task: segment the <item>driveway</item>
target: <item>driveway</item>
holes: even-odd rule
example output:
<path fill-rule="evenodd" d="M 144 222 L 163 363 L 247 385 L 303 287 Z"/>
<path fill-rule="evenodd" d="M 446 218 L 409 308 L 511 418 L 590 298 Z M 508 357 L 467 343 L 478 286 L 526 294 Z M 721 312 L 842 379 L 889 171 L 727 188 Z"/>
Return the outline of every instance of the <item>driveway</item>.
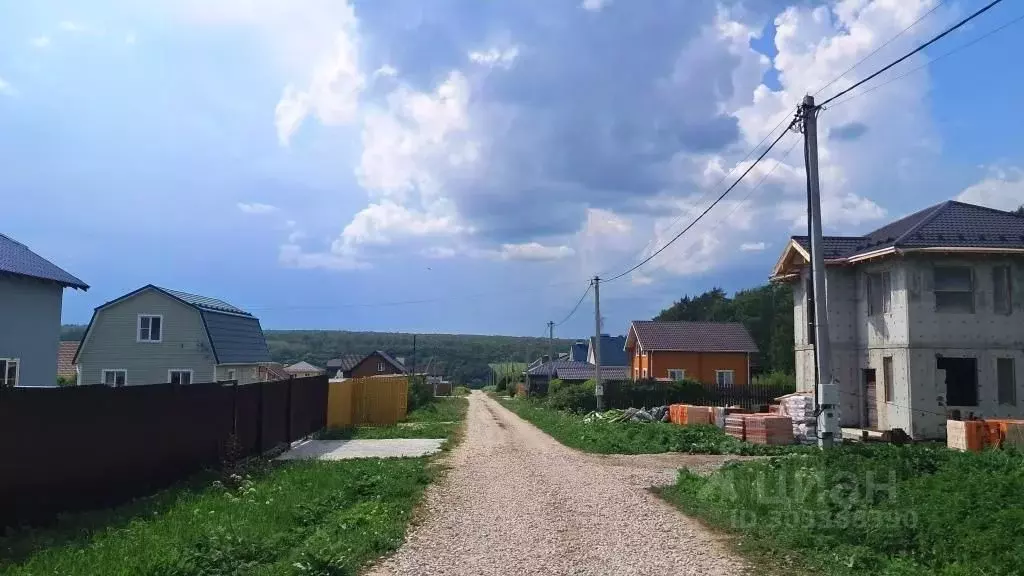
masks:
<path fill-rule="evenodd" d="M 446 462 L 452 467 L 444 479 L 428 488 L 422 520 L 413 527 L 400 551 L 369 572 L 376 576 L 413 574 L 422 575 L 646 575 L 685 574 L 719 576 L 743 574 L 744 565 L 716 536 L 646 490 L 651 485 L 672 482 L 672 470 L 687 463 L 687 457 L 702 467 L 721 464 L 722 458 L 674 455 L 643 457 L 605 457 L 589 455 L 567 448 L 478 391 L 471 396 L 466 437 Z"/>

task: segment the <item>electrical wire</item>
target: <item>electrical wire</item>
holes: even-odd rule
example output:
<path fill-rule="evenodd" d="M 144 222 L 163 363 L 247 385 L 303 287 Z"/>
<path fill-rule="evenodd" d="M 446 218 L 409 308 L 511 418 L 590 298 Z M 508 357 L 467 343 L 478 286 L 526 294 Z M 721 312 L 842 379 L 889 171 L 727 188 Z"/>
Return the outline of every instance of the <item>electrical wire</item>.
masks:
<path fill-rule="evenodd" d="M 812 96 L 816 96 L 860 65 L 883 49 L 934 12 L 943 5 L 945 0 L 940 0 L 935 6 L 881 45 L 858 61 L 818 90 Z"/>
<path fill-rule="evenodd" d="M 575 305 L 566 317 L 559 322 L 555 323 L 554 327 L 560 326 L 566 322 L 573 317 L 586 297 L 589 293 L 593 286 L 593 283 L 591 283 L 576 303 Z"/>
<path fill-rule="evenodd" d="M 1024 14 L 1021 15 L 986 33 L 964 44 L 942 54 L 927 62 L 865 90 L 851 95 L 829 106 L 830 109 L 834 108 L 859 97 L 866 95 L 880 88 L 910 75 L 938 62 L 943 59 L 955 53 L 968 48 L 997 33 L 1007 28 L 1024 20 Z"/>
<path fill-rule="evenodd" d="M 923 50 L 934 43 L 963 26 L 975 18 L 986 12 L 1004 0 L 993 0 L 993 1 L 958 22 L 906 54 L 894 61 L 819 104 L 818 107 L 822 107 L 846 94 Z"/>
<path fill-rule="evenodd" d="M 722 200 L 757 166 L 788 132 L 789 128 L 783 131 L 737 179 L 687 226 L 670 240 L 650 255 L 637 264 L 627 270 L 604 281 L 605 283 L 614 281 L 623 277 L 629 274 L 643 266 L 670 246 L 687 232 L 715 207 Z M 797 120 L 794 118 L 789 127 L 791 127 Z"/>

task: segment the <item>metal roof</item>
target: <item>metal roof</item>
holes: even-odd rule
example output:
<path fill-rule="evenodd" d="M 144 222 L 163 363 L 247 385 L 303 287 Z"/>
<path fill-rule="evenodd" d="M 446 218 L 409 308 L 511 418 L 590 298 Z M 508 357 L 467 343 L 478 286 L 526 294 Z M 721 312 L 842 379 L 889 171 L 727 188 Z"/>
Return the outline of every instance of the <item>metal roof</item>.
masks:
<path fill-rule="evenodd" d="M 583 341 L 578 341 L 571 345 L 569 352 L 569 360 L 585 361 L 587 360 L 588 348 L 588 343 Z"/>
<path fill-rule="evenodd" d="M 79 279 L 35 253 L 26 246 L 5 235 L 0 234 L 0 273 L 5 273 L 39 279 L 54 282 L 66 287 L 71 287 L 86 290 L 90 287 Z"/>
<path fill-rule="evenodd" d="M 529 376 L 548 376 L 550 368 L 552 378 L 564 380 L 588 380 L 594 377 L 595 365 L 584 362 L 567 360 L 555 360 L 557 361 L 544 363 L 534 367 L 528 371 Z M 628 368 L 624 366 L 601 366 L 602 381 L 615 380 L 625 380 L 628 376 Z"/>
<path fill-rule="evenodd" d="M 252 316 L 243 310 L 221 300 L 170 289 L 154 286 L 154 287 L 187 303 L 202 310 L 207 310 L 217 312 L 223 312 Z"/>
<path fill-rule="evenodd" d="M 625 349 L 626 340 L 625 336 L 618 336 L 614 337 L 602 333 L 601 338 L 600 358 L 602 366 L 625 366 L 629 364 Z M 590 346 L 592 346 L 596 337 L 589 337 Z"/>
<path fill-rule="evenodd" d="M 930 207 L 890 223 L 863 236 L 825 236 L 825 259 L 837 259 L 850 258 L 888 248 L 948 248 L 1024 249 L 1024 218 L 1013 213 L 986 207 L 951 200 Z M 806 236 L 793 236 L 794 240 L 807 251 L 809 244 Z"/>
<path fill-rule="evenodd" d="M 284 367 L 284 370 L 289 373 L 319 372 L 322 373 L 324 370 L 305 361 L 300 361 L 300 362 Z"/>
<path fill-rule="evenodd" d="M 399 362 L 399 361 L 389 354 L 381 350 L 376 350 L 375 353 L 377 354 L 390 364 L 396 369 L 404 373 L 407 370 L 403 363 Z"/>
<path fill-rule="evenodd" d="M 326 364 L 327 369 L 336 370 L 348 371 L 354 368 L 358 363 L 368 356 L 364 354 L 347 354 L 337 358 L 328 360 Z"/>
<path fill-rule="evenodd" d="M 644 351 L 716 352 L 736 352 L 755 353 L 759 351 L 756 344 L 743 324 L 735 322 L 652 321 L 651 321 L 633 321 L 631 325 L 631 335 L 635 337 Z"/>
<path fill-rule="evenodd" d="M 246 364 L 267 362 L 271 361 L 269 350 L 259 320 L 251 315 L 241 315 L 208 310 L 200 310 L 217 362 L 221 364 Z"/>

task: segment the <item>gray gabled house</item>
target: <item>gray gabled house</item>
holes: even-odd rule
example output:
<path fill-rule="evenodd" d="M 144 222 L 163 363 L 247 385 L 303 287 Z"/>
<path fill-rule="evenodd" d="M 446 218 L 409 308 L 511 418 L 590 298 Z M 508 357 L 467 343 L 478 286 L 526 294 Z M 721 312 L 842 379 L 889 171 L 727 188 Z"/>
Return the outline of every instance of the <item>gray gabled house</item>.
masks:
<path fill-rule="evenodd" d="M 114 386 L 172 383 L 185 383 L 235 380 L 243 384 L 263 379 L 260 368 L 270 361 L 269 351 L 259 320 L 251 314 L 218 299 L 148 285 L 96 308 L 75 359 L 79 385 L 102 384 Z"/>
<path fill-rule="evenodd" d="M 1016 369 L 1024 364 L 1024 216 L 951 200 L 916 212 L 861 236 L 825 236 L 823 249 L 832 363 L 840 394 L 840 418 L 843 426 L 882 430 L 901 428 L 916 438 L 943 438 L 947 415 L 1024 418 L 1024 381 Z M 813 292 L 809 274 L 809 247 L 806 237 L 792 237 L 773 271 L 772 279 L 793 284 L 797 390 L 814 390 Z"/>
<path fill-rule="evenodd" d="M 63 289 L 69 287 L 87 291 L 88 285 L 35 253 L 22 244 L 0 233 L 0 386 L 34 386 L 47 387 L 56 385 L 57 361 L 60 333 Z"/>

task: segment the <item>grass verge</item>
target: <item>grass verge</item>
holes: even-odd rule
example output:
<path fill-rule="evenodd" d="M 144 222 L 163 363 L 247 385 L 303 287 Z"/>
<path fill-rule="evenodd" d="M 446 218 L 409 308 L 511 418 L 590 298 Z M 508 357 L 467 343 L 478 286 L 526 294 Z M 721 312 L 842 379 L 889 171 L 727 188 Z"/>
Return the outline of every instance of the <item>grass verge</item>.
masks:
<path fill-rule="evenodd" d="M 448 440 L 447 445 L 451 444 L 457 437 L 468 409 L 468 399 L 463 397 L 442 397 L 410 412 L 402 423 L 389 426 L 362 426 L 324 430 L 318 437 L 322 439 L 388 439 L 411 438 L 444 438 Z"/>
<path fill-rule="evenodd" d="M 183 485 L 121 507 L 105 511 L 65 516 L 53 527 L 10 534 L 0 540 L 0 573 L 11 576 L 58 574 L 63 576 L 92 575 L 196 576 L 201 575 L 353 575 L 364 565 L 400 546 L 410 517 L 433 473 L 426 459 L 404 459 L 294 462 L 272 466 L 230 489 L 207 481 L 204 486 Z"/>
<path fill-rule="evenodd" d="M 682 470 L 676 485 L 658 490 L 661 495 L 687 513 L 737 536 L 736 547 L 766 571 L 844 576 L 951 576 L 1020 574 L 1024 552 L 1024 455 L 1011 452 L 960 453 L 933 446 L 887 446 L 853 445 L 826 451 L 730 464 L 706 478 Z"/>
<path fill-rule="evenodd" d="M 500 399 L 502 404 L 553 437 L 564 445 L 587 452 L 606 454 L 637 454 L 671 452 L 701 454 L 773 455 L 792 452 L 808 451 L 807 448 L 795 446 L 768 446 L 751 444 L 737 440 L 714 426 L 682 426 L 666 423 L 585 423 L 582 416 L 542 406 L 538 402 L 522 398 Z"/>

